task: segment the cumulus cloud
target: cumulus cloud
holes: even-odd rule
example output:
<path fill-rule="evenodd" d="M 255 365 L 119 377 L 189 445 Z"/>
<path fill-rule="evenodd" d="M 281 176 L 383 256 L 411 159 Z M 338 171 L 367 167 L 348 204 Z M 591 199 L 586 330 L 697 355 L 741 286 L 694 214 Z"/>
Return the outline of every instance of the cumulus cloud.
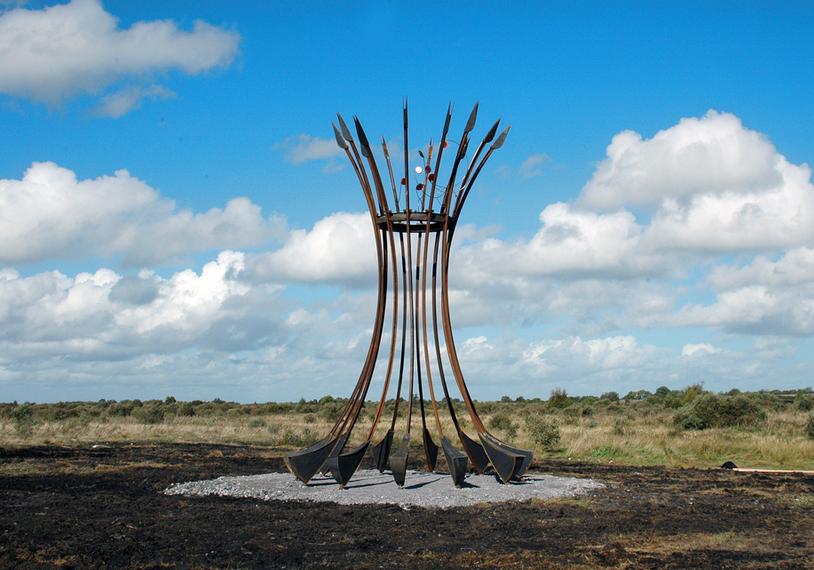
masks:
<path fill-rule="evenodd" d="M 79 180 L 73 171 L 50 162 L 32 164 L 21 179 L 0 179 L 0 261 L 8 263 L 30 262 L 56 258 L 94 255 L 121 256 L 126 264 L 142 264 L 161 263 L 182 255 L 214 248 L 245 247 L 261 244 L 282 234 L 285 223 L 279 217 L 263 218 L 260 207 L 245 198 L 234 198 L 222 209 L 216 208 L 200 213 L 177 209 L 173 201 L 162 197 L 158 192 L 125 170 L 120 170 L 111 175 L 91 179 Z"/>
<path fill-rule="evenodd" d="M 744 127 L 740 119 L 730 114 L 710 111 L 701 118 L 687 118 L 647 139 L 632 131 L 625 131 L 615 136 L 607 150 L 607 155 L 583 190 L 577 203 L 587 208 L 614 209 L 630 206 L 651 209 L 653 216 L 643 235 L 651 246 L 664 251 L 677 250 L 706 254 L 736 251 L 766 251 L 814 243 L 814 187 L 811 183 L 811 169 L 806 165 L 794 165 L 781 155 L 764 135 Z"/>
<path fill-rule="evenodd" d="M 654 351 L 654 347 L 640 346 L 634 336 L 615 336 L 611 337 L 584 340 L 578 337 L 543 341 L 531 344 L 522 357 L 526 362 L 535 364 L 545 371 L 555 367 L 567 366 L 573 370 L 577 369 L 591 371 L 635 367 L 641 364 Z"/>
<path fill-rule="evenodd" d="M 258 279 L 276 281 L 343 283 L 354 285 L 362 284 L 376 286 L 376 259 L 374 239 L 369 213 L 334 213 L 320 220 L 309 230 L 292 230 L 281 248 L 269 253 L 256 255 L 252 259 L 251 274 Z"/>
<path fill-rule="evenodd" d="M 251 314 L 251 307 L 244 305 L 252 289 L 239 278 L 245 266 L 243 253 L 224 251 L 215 260 L 204 265 L 199 273 L 185 269 L 165 279 L 147 271 L 137 276 L 124 277 L 105 267 L 93 273 L 80 273 L 72 277 L 56 271 L 25 277 L 7 269 L 0 278 L 0 320 L 3 324 L 2 343 L 14 342 L 15 354 L 88 356 L 103 359 L 182 349 L 203 339 L 219 323 L 228 322 L 236 313 Z M 275 288 L 264 287 L 267 293 Z"/>
<path fill-rule="evenodd" d="M 729 265 L 723 265 L 713 268 L 708 278 L 708 282 L 716 289 L 730 289 L 752 285 L 783 286 L 803 285 L 814 282 L 814 248 L 803 247 L 790 250 L 774 261 L 764 256 L 755 257 L 749 264 L 743 266 Z"/>
<path fill-rule="evenodd" d="M 778 157 L 775 148 L 764 135 L 743 127 L 741 120 L 732 114 L 710 111 L 702 118 L 683 118 L 677 125 L 658 132 L 649 140 L 634 131 L 624 131 L 614 136 L 607 150 L 607 156 L 599 165 L 591 180 L 584 186 L 580 200 L 587 206 L 597 208 L 615 208 L 627 205 L 656 207 L 665 199 L 682 199 L 698 194 L 740 193 L 767 190 L 781 183 L 782 177 L 777 170 Z"/>
<path fill-rule="evenodd" d="M 478 271 L 481 279 L 489 279 L 496 264 L 512 275 L 542 276 L 557 275 L 564 277 L 631 276 L 661 272 L 663 259 L 642 240 L 642 228 L 631 213 L 624 211 L 604 214 L 578 209 L 566 203 L 555 203 L 546 207 L 539 216 L 541 227 L 531 239 L 508 242 L 496 238 L 488 239 L 477 245 L 461 248 L 461 255 L 469 270 Z"/>
<path fill-rule="evenodd" d="M 699 325 L 723 328 L 728 331 L 764 335 L 814 335 L 814 251 L 810 248 L 797 248 L 786 253 L 776 261 L 760 256 L 743 266 L 723 265 L 713 268 L 706 280 L 717 292 L 714 302 L 707 304 L 687 304 L 673 318 L 679 324 Z"/>
<path fill-rule="evenodd" d="M 38 9 L 16 8 L 0 15 L 0 92 L 53 104 L 80 93 L 94 93 L 125 77 L 142 77 L 173 70 L 193 75 L 229 65 L 236 56 L 240 39 L 238 34 L 197 20 L 190 31 L 181 30 L 170 20 L 140 21 L 125 29 L 119 28 L 117 19 L 103 8 L 99 0 L 74 0 L 69 3 Z"/>

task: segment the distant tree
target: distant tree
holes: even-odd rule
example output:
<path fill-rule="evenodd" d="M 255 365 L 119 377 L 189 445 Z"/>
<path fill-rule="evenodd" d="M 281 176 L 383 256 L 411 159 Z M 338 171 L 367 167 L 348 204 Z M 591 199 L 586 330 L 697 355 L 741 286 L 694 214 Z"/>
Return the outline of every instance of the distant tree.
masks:
<path fill-rule="evenodd" d="M 608 401 L 615 402 L 619 401 L 619 395 L 617 392 L 613 391 L 603 393 L 600 397 L 600 399 L 606 400 Z"/>
<path fill-rule="evenodd" d="M 562 408 L 567 407 L 570 403 L 569 398 L 566 391 L 562 388 L 557 387 L 553 389 L 550 395 L 548 402 L 550 406 L 557 408 Z"/>
<path fill-rule="evenodd" d="M 505 403 L 509 403 L 513 401 L 511 397 L 507 395 L 503 395 L 500 399 L 500 402 Z"/>
<path fill-rule="evenodd" d="M 669 388 L 665 386 L 661 386 L 656 389 L 655 395 L 661 398 L 667 397 L 671 392 L 670 388 Z"/>

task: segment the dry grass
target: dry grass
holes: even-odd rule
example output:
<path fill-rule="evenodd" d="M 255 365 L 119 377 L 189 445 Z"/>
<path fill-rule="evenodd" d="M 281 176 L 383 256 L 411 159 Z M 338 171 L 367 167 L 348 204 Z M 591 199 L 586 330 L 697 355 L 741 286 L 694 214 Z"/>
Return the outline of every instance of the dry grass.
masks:
<path fill-rule="evenodd" d="M 598 410 L 586 418 L 560 413 L 544 414 L 559 426 L 561 438 L 558 448 L 549 451 L 535 449 L 537 456 L 606 463 L 708 467 L 716 467 L 731 459 L 741 466 L 795 469 L 814 469 L 814 440 L 806 437 L 804 428 L 808 413 L 788 409 L 769 413 L 764 425 L 753 429 L 715 428 L 698 431 L 681 431 L 674 426 L 672 410 L 650 410 L 645 413 Z M 106 417 L 81 421 L 77 418 L 55 421 L 39 421 L 23 433 L 11 418 L 0 418 L 0 446 L 51 444 L 67 445 L 114 441 L 214 443 L 241 443 L 280 448 L 296 448 L 327 433 L 332 424 L 320 413 L 289 413 L 255 415 L 229 414 L 198 416 L 167 416 L 161 423 L 145 424 L 132 417 Z M 523 419 L 529 412 L 528 406 L 507 405 L 498 412 L 509 416 L 517 431 L 515 438 L 499 431 L 495 434 L 521 447 L 534 448 Z M 370 429 L 373 412 L 371 408 L 361 415 L 354 433 L 356 439 L 363 439 Z M 379 439 L 389 427 L 389 418 L 384 415 L 373 438 Z M 413 420 L 413 444 L 418 445 L 421 439 L 420 420 Z M 441 414 L 444 433 L 454 434 L 452 423 L 447 414 Z M 437 439 L 434 420 L 428 409 L 428 426 Z M 403 418 L 396 426 L 397 437 L 404 432 Z M 464 419 L 465 430 L 474 435 L 471 423 Z M 485 424 L 489 425 L 490 415 L 484 415 Z"/>

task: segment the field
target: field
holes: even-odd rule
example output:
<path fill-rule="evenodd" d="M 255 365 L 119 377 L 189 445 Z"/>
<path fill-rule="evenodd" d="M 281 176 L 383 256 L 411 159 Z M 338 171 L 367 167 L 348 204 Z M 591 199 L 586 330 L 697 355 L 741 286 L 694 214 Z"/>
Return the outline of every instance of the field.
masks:
<path fill-rule="evenodd" d="M 814 422 L 810 419 L 814 397 L 809 390 L 794 393 L 708 394 L 696 386 L 677 391 L 575 399 L 557 390 L 547 401 L 480 402 L 488 426 L 500 435 L 536 450 L 533 471 L 591 477 L 607 484 L 603 490 L 576 499 L 472 507 L 438 511 L 387 506 L 359 507 L 167 496 L 159 492 L 172 482 L 283 470 L 281 453 L 319 437 L 343 403 L 330 398 L 315 402 L 243 405 L 226 402 L 133 401 L 0 406 L 0 567 L 187 567 L 202 568 L 329 567 L 650 567 L 787 568 L 814 567 L 814 476 L 749 474 L 718 469 L 725 459 L 750 467 L 814 469 Z M 369 423 L 373 404 L 364 411 Z"/>

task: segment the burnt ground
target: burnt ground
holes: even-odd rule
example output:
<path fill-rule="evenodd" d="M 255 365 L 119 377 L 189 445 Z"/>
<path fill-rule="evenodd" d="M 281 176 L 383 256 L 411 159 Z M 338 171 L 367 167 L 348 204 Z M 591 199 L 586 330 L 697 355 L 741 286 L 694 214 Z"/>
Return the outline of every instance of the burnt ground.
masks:
<path fill-rule="evenodd" d="M 161 491 L 173 482 L 229 475 L 261 473 L 284 468 L 271 450 L 241 446 L 186 445 L 180 444 L 142 445 L 111 444 L 92 448 L 37 447 L 0 452 L 0 567 L 255 568 L 282 567 L 504 567 L 783 568 L 814 567 L 814 477 L 746 474 L 715 470 L 628 467 L 543 461 L 534 466 L 545 473 L 592 477 L 608 485 L 605 489 L 577 499 L 489 505 L 440 511 L 382 506 L 343 506 L 331 504 L 265 502 L 232 498 L 164 496 Z"/>

